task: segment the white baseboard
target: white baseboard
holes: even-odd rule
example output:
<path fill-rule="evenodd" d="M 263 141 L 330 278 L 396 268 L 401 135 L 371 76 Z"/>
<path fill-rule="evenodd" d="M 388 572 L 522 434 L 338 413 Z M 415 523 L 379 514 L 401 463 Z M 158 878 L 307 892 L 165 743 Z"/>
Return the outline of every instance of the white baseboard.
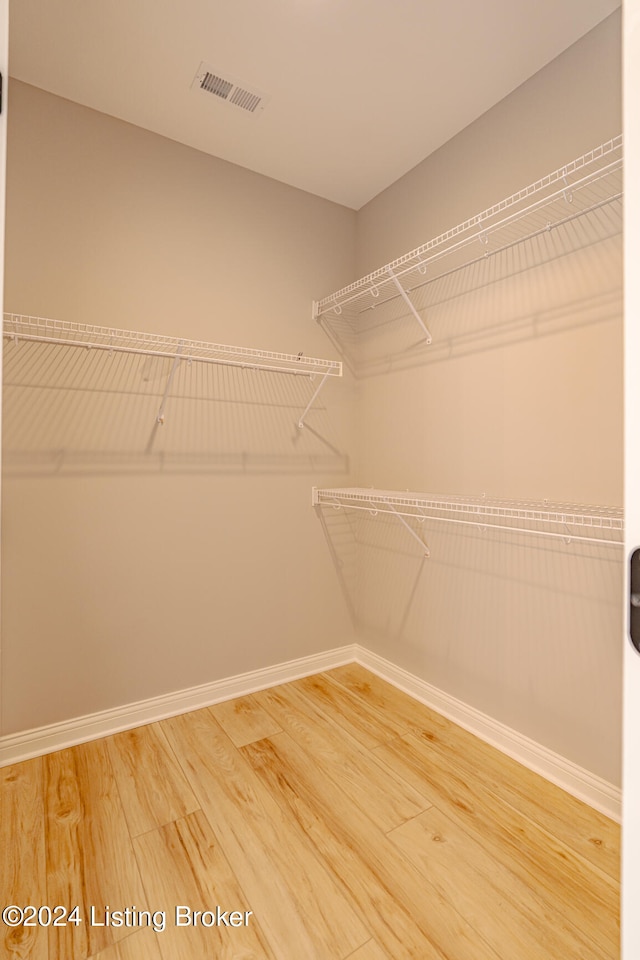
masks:
<path fill-rule="evenodd" d="M 342 647 L 261 669 L 137 702 L 10 735 L 0 737 L 0 767 L 59 750 L 75 745 L 197 709 L 326 670 L 355 661 L 354 644 Z"/>
<path fill-rule="evenodd" d="M 355 660 L 364 667 L 490 744 L 617 822 L 621 821 L 621 790 L 617 787 L 534 741 L 448 694 L 356 643 L 355 648 Z"/>
<path fill-rule="evenodd" d="M 616 821 L 621 820 L 621 793 L 620 789 L 532 740 L 419 678 L 358 644 L 350 644 L 332 650 L 115 708 L 34 729 L 0 737 L 0 766 L 21 761 L 224 701 L 355 661 L 408 694 L 456 723 Z"/>

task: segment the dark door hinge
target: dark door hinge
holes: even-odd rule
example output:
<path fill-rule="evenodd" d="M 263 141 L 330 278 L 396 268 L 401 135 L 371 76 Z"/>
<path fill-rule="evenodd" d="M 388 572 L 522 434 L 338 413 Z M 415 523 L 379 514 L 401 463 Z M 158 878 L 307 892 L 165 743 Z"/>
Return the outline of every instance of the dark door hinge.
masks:
<path fill-rule="evenodd" d="M 635 648 L 640 652 L 640 547 L 632 553 L 630 561 L 629 612 L 629 630 L 630 638 Z"/>

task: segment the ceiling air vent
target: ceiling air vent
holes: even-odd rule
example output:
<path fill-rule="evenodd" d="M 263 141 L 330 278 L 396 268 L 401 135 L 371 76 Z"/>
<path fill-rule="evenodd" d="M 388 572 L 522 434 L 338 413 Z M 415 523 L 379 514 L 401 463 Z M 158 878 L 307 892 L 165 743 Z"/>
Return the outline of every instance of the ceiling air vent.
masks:
<path fill-rule="evenodd" d="M 216 97 L 250 113 L 257 114 L 261 112 L 268 101 L 268 97 L 255 89 L 251 90 L 246 84 L 227 75 L 223 75 L 207 64 L 202 62 L 193 80 L 191 88 Z"/>

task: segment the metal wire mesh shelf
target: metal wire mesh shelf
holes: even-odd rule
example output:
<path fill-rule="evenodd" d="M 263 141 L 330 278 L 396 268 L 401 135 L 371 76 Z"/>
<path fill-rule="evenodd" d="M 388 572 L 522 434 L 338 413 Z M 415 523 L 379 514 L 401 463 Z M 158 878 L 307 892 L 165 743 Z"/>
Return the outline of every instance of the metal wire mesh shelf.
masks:
<path fill-rule="evenodd" d="M 313 303 L 313 316 L 348 357 L 358 337 L 400 318 L 410 319 L 417 326 L 418 342 L 430 344 L 428 287 L 444 278 L 534 238 L 549 235 L 557 229 L 587 216 L 600 222 L 606 218 L 621 224 L 622 172 L 622 137 L 618 136 L 413 250 L 334 293 Z"/>
<path fill-rule="evenodd" d="M 282 373 L 301 374 L 327 374 L 331 376 L 342 376 L 342 366 L 341 362 L 268 351 L 172 337 L 14 314 L 4 314 L 4 337 L 73 346 L 172 358 L 178 356 L 182 360 L 224 364 Z"/>
<path fill-rule="evenodd" d="M 338 488 L 326 489 L 312 488 L 312 502 L 314 506 L 352 509 L 366 511 L 374 517 L 379 513 L 395 515 L 424 548 L 427 556 L 429 551 L 423 540 L 406 521 L 410 519 L 420 522 L 430 521 L 466 525 L 488 529 L 494 529 L 610 546 L 623 545 L 624 527 L 622 508 L 562 503 L 434 495 L 363 488 Z"/>
<path fill-rule="evenodd" d="M 306 415 L 328 377 L 342 376 L 342 363 L 336 361 L 255 349 L 77 323 L 10 313 L 4 316 L 3 337 L 10 340 L 39 342 L 72 348 L 94 349 L 114 353 L 123 353 L 166 358 L 173 361 L 161 407 L 157 419 L 159 423 L 164 423 L 164 409 L 174 375 L 178 365 L 183 362 L 210 363 L 282 374 L 307 376 L 313 379 L 317 374 L 321 378 L 307 407 L 299 419 L 298 426 L 303 427 Z"/>

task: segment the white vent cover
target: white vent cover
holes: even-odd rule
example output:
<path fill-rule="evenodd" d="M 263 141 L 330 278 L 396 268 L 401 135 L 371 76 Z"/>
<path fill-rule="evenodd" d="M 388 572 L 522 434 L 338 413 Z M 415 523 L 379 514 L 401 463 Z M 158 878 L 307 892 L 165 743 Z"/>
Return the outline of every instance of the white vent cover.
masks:
<path fill-rule="evenodd" d="M 192 83 L 192 89 L 211 95 L 253 114 L 259 114 L 264 108 L 269 98 L 262 93 L 254 89 L 250 89 L 248 85 L 218 70 L 202 61 Z"/>

